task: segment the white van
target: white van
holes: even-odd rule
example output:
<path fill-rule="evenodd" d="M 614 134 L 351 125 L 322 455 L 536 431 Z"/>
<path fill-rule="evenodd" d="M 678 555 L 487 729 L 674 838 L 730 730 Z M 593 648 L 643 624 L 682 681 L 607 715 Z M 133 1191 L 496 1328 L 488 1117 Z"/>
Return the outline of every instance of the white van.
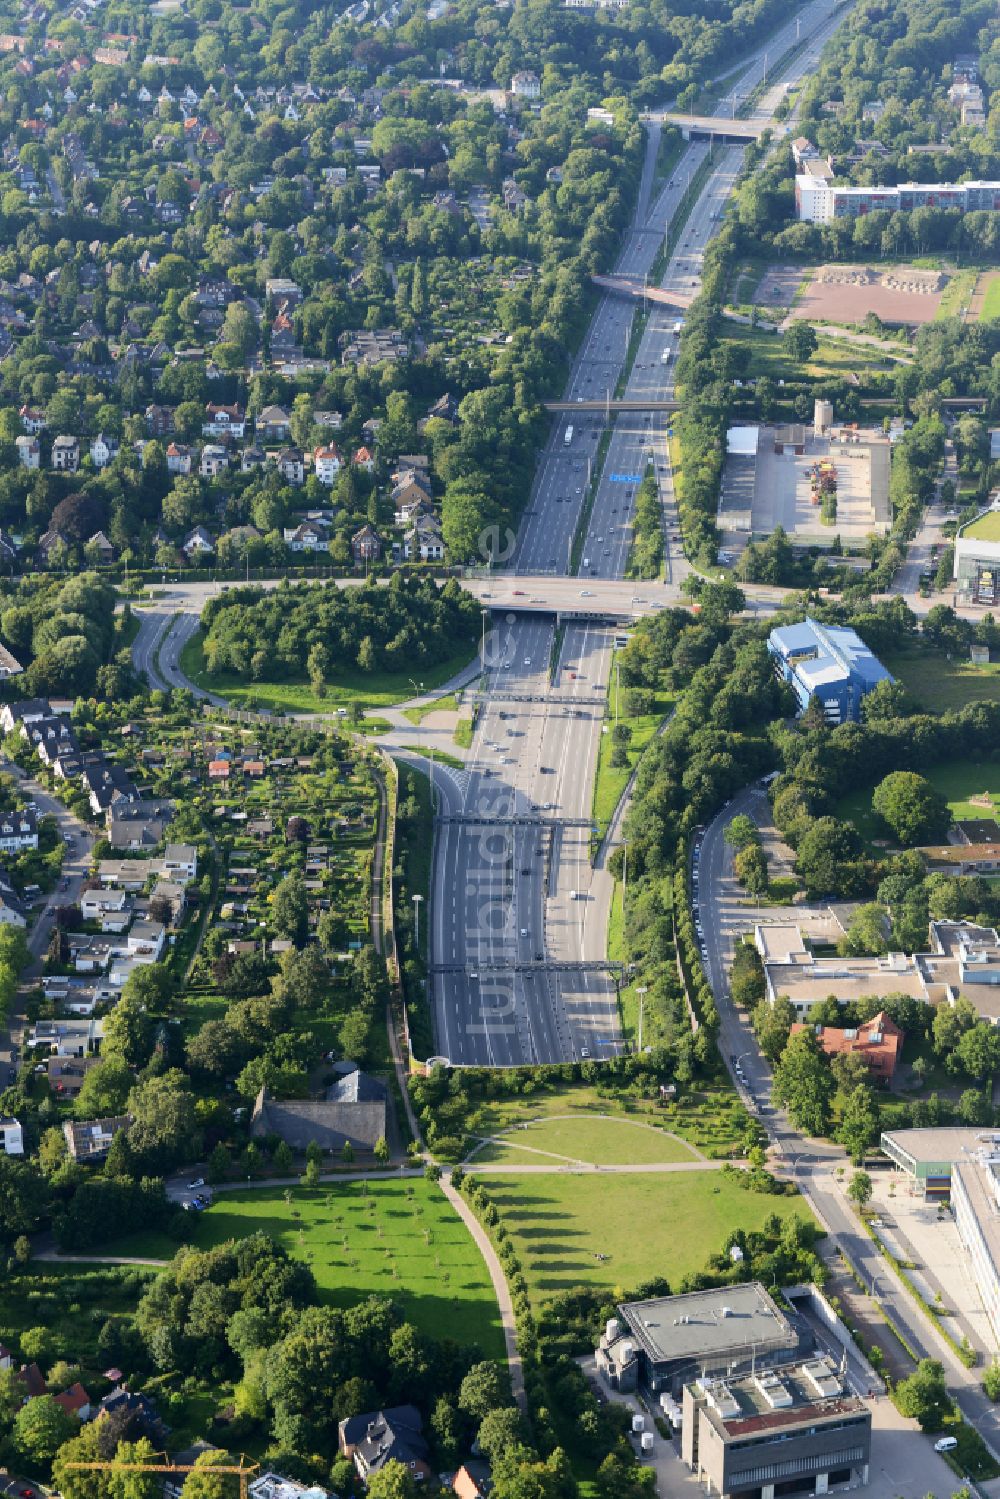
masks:
<path fill-rule="evenodd" d="M 953 1451 L 958 1447 L 958 1440 L 953 1436 L 946 1436 L 937 1440 L 934 1444 L 934 1450 L 939 1453 L 943 1453 Z"/>

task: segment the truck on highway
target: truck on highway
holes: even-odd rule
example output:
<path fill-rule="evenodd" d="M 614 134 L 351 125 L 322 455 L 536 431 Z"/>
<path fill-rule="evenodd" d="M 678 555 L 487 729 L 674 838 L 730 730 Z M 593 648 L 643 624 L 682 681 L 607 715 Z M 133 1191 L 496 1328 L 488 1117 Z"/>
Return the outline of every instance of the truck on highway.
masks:
<path fill-rule="evenodd" d="M 661 351 L 661 361 L 664 365 L 669 363 L 672 352 L 672 348 L 669 344 Z"/>
<path fill-rule="evenodd" d="M 673 325 L 673 333 L 679 336 L 683 327 L 683 320 L 676 320 Z"/>
<path fill-rule="evenodd" d="M 569 424 L 566 429 L 564 435 L 564 445 L 568 447 L 572 441 L 574 433 L 574 429 L 572 424 Z"/>

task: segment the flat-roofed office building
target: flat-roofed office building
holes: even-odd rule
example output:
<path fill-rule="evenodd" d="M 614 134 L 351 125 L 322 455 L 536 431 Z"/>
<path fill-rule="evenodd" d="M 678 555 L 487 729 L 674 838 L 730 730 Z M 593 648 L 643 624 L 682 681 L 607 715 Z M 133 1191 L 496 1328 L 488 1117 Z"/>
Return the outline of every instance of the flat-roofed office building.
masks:
<path fill-rule="evenodd" d="M 702 1376 L 738 1371 L 777 1360 L 784 1361 L 802 1351 L 800 1336 L 759 1281 L 708 1290 L 619 1305 L 617 1316 L 609 1320 L 596 1353 L 597 1367 L 612 1387 L 627 1391 L 642 1388 L 653 1394 L 664 1392 L 678 1394 L 685 1381 Z"/>
<path fill-rule="evenodd" d="M 862 1401 L 845 1389 L 839 1373 L 824 1355 L 755 1371 L 738 1378 L 700 1379 L 685 1386 L 682 1407 L 682 1457 L 709 1495 L 735 1499 L 773 1499 L 777 1496 L 825 1494 L 859 1488 L 868 1482 L 871 1445 L 871 1412 Z"/>

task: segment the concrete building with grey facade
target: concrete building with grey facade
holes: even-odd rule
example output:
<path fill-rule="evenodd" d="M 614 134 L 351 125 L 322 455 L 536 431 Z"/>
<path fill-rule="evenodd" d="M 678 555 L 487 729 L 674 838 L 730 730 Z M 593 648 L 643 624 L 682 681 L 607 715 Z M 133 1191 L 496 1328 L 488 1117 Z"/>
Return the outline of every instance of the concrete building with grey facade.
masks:
<path fill-rule="evenodd" d="M 823 1355 L 765 1368 L 761 1366 L 739 1377 L 701 1378 L 684 1385 L 680 1447 L 684 1461 L 701 1482 L 706 1495 L 731 1499 L 774 1499 L 779 1496 L 828 1494 L 858 1488 L 868 1483 L 871 1446 L 871 1410 L 846 1388 L 833 1363 Z"/>
<path fill-rule="evenodd" d="M 777 1362 L 785 1362 L 811 1347 L 761 1284 L 749 1282 L 715 1289 L 621 1304 L 616 1317 L 609 1319 L 596 1354 L 596 1366 L 611 1387 L 622 1391 L 642 1390 L 654 1396 L 664 1393 L 678 1395 L 688 1380 L 731 1374 Z"/>

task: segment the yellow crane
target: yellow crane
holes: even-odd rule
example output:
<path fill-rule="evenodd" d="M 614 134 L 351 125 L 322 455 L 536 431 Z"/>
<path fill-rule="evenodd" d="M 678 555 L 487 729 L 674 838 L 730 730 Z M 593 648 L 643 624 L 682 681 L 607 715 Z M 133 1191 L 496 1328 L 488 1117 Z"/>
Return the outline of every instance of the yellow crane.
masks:
<path fill-rule="evenodd" d="M 86 1471 L 128 1471 L 158 1473 L 181 1473 L 232 1474 L 240 1476 L 240 1499 L 248 1499 L 248 1483 L 251 1476 L 259 1471 L 259 1464 L 244 1464 L 241 1458 L 240 1465 L 207 1463 L 197 1464 L 179 1464 L 169 1462 L 163 1453 L 164 1461 L 158 1462 L 112 1461 L 74 1461 L 64 1464 L 67 1469 Z"/>

